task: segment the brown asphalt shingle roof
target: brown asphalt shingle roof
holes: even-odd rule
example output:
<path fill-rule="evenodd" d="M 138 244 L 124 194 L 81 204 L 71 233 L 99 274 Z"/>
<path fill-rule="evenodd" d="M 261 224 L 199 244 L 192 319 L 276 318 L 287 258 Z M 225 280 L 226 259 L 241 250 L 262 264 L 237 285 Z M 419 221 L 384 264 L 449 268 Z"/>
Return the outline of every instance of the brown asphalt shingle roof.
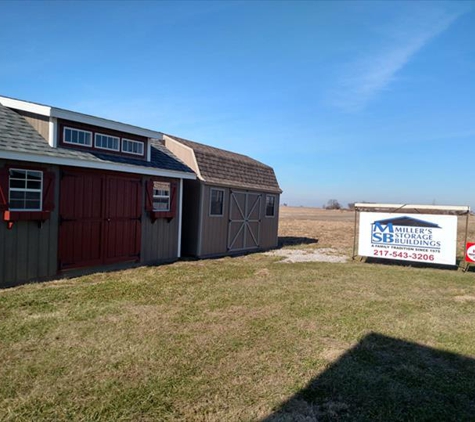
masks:
<path fill-rule="evenodd" d="M 251 189 L 278 193 L 282 192 L 280 188 L 273 169 L 269 166 L 262 163 L 247 156 L 213 147 L 170 135 L 166 135 L 176 141 L 193 149 L 200 172 L 205 182 L 247 189 Z"/>

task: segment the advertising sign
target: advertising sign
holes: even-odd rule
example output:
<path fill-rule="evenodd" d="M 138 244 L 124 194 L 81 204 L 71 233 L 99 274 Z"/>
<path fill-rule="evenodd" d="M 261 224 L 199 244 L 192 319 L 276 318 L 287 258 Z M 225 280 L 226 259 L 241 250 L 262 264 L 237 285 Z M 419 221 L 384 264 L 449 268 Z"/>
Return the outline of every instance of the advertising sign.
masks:
<path fill-rule="evenodd" d="M 475 261 L 475 243 L 467 243 L 466 248 L 466 254 L 465 259 L 467 262 L 471 262 L 474 263 Z"/>
<path fill-rule="evenodd" d="M 395 213 L 382 213 L 360 212 L 359 229 L 359 243 L 358 254 L 362 256 L 449 265 L 456 265 L 457 217 L 452 215 L 409 214 Z"/>

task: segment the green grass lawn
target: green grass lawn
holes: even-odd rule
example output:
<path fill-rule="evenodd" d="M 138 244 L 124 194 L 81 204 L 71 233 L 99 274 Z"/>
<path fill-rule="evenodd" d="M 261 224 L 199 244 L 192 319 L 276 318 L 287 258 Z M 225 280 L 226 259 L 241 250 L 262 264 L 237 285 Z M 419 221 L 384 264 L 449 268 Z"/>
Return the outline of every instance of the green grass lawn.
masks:
<path fill-rule="evenodd" d="M 0 291 L 0 421 L 82 420 L 120 420 L 143 421 L 189 420 L 213 421 L 407 420 L 475 420 L 475 273 L 379 265 L 351 262 L 344 264 L 318 263 L 282 264 L 275 258 L 256 253 L 245 257 L 193 262 L 99 274 Z"/>

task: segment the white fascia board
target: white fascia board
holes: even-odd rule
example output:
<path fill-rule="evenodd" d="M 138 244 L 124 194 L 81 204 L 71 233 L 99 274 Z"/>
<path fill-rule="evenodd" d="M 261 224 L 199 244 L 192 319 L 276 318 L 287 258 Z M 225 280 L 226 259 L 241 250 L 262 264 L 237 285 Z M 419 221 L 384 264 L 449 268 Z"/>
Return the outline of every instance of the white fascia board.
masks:
<path fill-rule="evenodd" d="M 123 123 L 107 119 L 84 114 L 62 109 L 55 108 L 51 108 L 51 116 L 54 117 L 66 120 L 88 124 L 122 132 L 133 134 L 150 138 L 160 138 L 163 134 L 160 132 L 154 131 Z"/>
<path fill-rule="evenodd" d="M 368 209 L 382 209 L 399 210 L 409 209 L 426 210 L 445 211 L 460 212 L 465 213 L 470 211 L 470 206 L 450 206 L 438 205 L 404 204 L 385 204 L 363 203 L 355 203 L 355 209 L 361 208 Z"/>
<path fill-rule="evenodd" d="M 94 116 L 62 109 L 6 97 L 0 96 L 0 104 L 10 108 L 29 112 L 48 117 L 58 118 L 92 125 L 137 135 L 149 138 L 155 138 L 162 139 L 163 134 L 160 132 L 150 130 L 132 125 Z"/>
<path fill-rule="evenodd" d="M 183 209 L 183 179 L 180 179 L 179 190 L 179 210 L 178 231 L 178 244 L 177 257 L 181 259 L 181 251 L 182 235 L 182 231 Z"/>
<path fill-rule="evenodd" d="M 0 103 L 6 107 L 12 108 L 37 114 L 44 116 L 51 116 L 51 107 L 30 102 L 15 99 L 7 97 L 0 96 Z"/>
<path fill-rule="evenodd" d="M 196 178 L 195 174 L 171 170 L 152 168 L 137 167 L 112 163 L 97 162 L 91 161 L 43 155 L 8 151 L 0 151 L 0 158 L 6 159 L 32 162 L 46 164 L 86 168 L 113 171 L 136 174 L 183 179 L 195 180 Z"/>

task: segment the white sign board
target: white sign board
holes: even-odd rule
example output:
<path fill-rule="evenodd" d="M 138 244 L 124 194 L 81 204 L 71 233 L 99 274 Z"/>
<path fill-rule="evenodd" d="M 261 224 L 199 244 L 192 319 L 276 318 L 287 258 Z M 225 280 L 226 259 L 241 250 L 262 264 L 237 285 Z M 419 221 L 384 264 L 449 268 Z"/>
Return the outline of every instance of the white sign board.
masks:
<path fill-rule="evenodd" d="M 449 215 L 409 214 L 397 213 L 383 213 L 361 212 L 359 223 L 359 242 L 358 255 L 370 257 L 451 265 L 456 265 L 457 221 L 457 217 Z"/>

